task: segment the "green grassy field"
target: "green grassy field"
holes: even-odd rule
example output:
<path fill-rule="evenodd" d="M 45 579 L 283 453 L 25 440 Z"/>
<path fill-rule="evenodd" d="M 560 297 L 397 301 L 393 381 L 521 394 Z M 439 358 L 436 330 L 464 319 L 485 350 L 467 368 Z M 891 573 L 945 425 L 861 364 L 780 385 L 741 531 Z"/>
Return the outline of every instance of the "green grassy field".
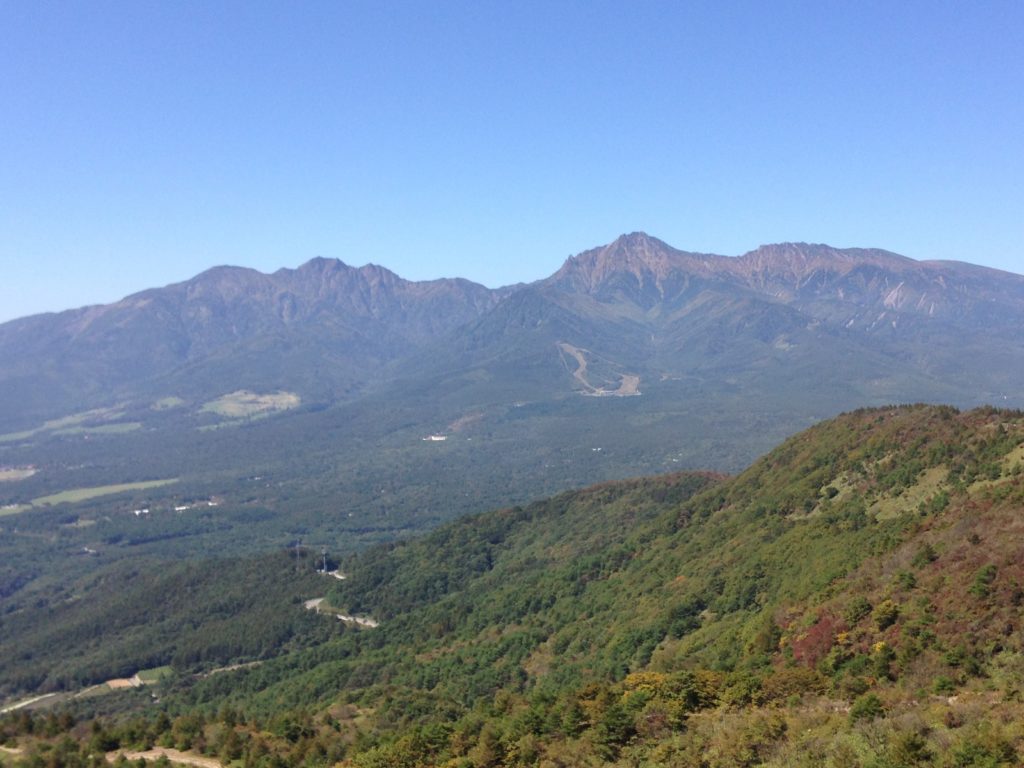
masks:
<path fill-rule="evenodd" d="M 176 396 L 169 396 L 156 401 L 152 404 L 152 409 L 159 411 L 179 407 L 185 404 L 185 400 Z"/>
<path fill-rule="evenodd" d="M 172 668 L 168 665 L 138 671 L 137 675 L 142 682 L 147 685 L 152 685 L 158 682 L 163 678 L 172 674 Z"/>
<path fill-rule="evenodd" d="M 33 468 L 28 468 L 23 467 L 19 468 L 12 468 L 0 470 L 0 482 L 12 482 L 25 479 L 35 474 L 37 470 Z"/>
<path fill-rule="evenodd" d="M 245 390 L 241 390 L 226 395 L 204 404 L 201 409 L 202 412 L 210 412 L 225 418 L 236 419 L 248 418 L 260 414 L 287 410 L 297 407 L 301 401 L 298 395 L 284 391 L 266 394 L 259 394 Z"/>
<path fill-rule="evenodd" d="M 0 435 L 0 443 L 21 441 L 28 439 L 42 433 L 49 432 L 60 434 L 72 434 L 91 431 L 104 432 L 125 432 L 142 425 L 125 429 L 123 424 L 98 423 L 96 422 L 112 422 L 124 416 L 124 411 L 111 408 L 104 408 L 87 411 L 47 421 L 34 429 Z"/>
<path fill-rule="evenodd" d="M 122 434 L 134 431 L 139 429 L 143 426 L 141 422 L 122 422 L 118 423 L 90 426 L 77 426 L 55 430 L 55 434 L 65 435 L 84 434 Z"/>
<path fill-rule="evenodd" d="M 178 478 L 167 479 L 84 488 L 72 489 L 33 499 L 32 506 L 56 505 L 62 503 L 74 503 L 102 496 L 135 490 L 143 490 L 162 486 L 177 482 Z"/>
<path fill-rule="evenodd" d="M 11 433 L 0 435 L 0 443 L 9 442 L 15 442 L 21 440 L 28 439 L 42 430 L 40 429 L 35 429 L 21 432 Z"/>

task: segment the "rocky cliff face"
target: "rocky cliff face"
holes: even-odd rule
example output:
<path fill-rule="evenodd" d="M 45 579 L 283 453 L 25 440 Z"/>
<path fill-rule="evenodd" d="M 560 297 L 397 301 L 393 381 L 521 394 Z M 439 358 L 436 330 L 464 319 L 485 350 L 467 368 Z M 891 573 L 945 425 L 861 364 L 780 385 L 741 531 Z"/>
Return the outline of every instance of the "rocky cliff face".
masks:
<path fill-rule="evenodd" d="M 1002 325 L 1024 314 L 1024 277 L 959 262 L 917 261 L 881 249 L 839 249 L 820 244 L 786 243 L 762 246 L 739 257 L 683 252 L 642 233 L 632 233 L 605 246 L 571 257 L 546 283 L 567 292 L 584 293 L 606 301 L 625 300 L 649 306 L 675 301 L 695 284 L 739 291 L 746 290 L 763 298 L 798 307 L 864 329 L 910 317 L 953 319 L 975 326 Z"/>

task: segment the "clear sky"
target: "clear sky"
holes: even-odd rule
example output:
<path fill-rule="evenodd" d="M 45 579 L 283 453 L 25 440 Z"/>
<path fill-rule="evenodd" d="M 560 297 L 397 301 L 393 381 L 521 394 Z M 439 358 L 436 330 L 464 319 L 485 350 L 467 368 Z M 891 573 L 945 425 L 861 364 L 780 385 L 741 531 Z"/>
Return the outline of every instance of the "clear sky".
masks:
<path fill-rule="evenodd" d="M 493 286 L 545 277 L 569 255 L 641 229 L 679 248 L 737 255 L 761 244 L 792 240 L 889 249 L 919 259 L 958 259 L 1024 273 L 1024 2 L 994 1 L 631 2 L 351 0 L 304 2 L 0 0 L 0 319 L 112 300 L 137 290 L 182 280 L 219 263 L 271 271 L 322 255 L 354 264 L 379 263 L 412 280 L 459 275 Z"/>

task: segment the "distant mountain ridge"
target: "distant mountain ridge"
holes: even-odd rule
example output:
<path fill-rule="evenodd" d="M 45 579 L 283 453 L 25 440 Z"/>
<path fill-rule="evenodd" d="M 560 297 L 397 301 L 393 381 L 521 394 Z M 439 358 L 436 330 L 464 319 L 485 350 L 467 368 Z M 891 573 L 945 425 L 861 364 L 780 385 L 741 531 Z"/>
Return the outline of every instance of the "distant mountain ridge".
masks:
<path fill-rule="evenodd" d="M 456 328 L 493 306 L 504 294 L 459 278 L 410 283 L 380 266 L 351 267 L 338 260 L 317 258 L 295 269 L 282 269 L 268 275 L 243 267 L 215 267 L 185 282 L 143 291 L 115 303 L 25 318 L 0 325 L 0 358 L 5 362 L 0 387 L 21 403 L 58 398 L 79 398 L 70 408 L 87 407 L 105 396 L 133 397 L 153 386 L 171 391 L 178 389 L 204 396 L 219 389 L 216 378 L 233 379 L 243 387 L 300 389 L 329 397 L 359 386 L 387 362 L 434 337 Z M 210 370 L 199 373 L 200 387 L 190 385 L 203 366 Z M 315 367 L 317 376 L 304 371 L 305 366 Z"/>
<path fill-rule="evenodd" d="M 568 259 L 552 276 L 528 285 L 493 290 L 460 278 L 411 282 L 380 266 L 351 267 L 335 259 L 316 258 L 299 267 L 266 274 L 240 267 L 216 267 L 184 282 L 143 291 L 115 303 L 19 319 L 0 325 L 0 422 L 46 418 L 113 402 L 173 394 L 201 400 L 239 389 L 296 391 L 306 398 L 328 402 L 356 398 L 396 378 L 436 377 L 502 360 L 506 368 L 525 356 L 547 370 L 545 387 L 568 382 L 574 372 L 559 368 L 557 345 L 564 343 L 608 357 L 621 367 L 646 368 L 643 378 L 728 370 L 785 361 L 822 345 L 811 357 L 824 364 L 837 354 L 853 359 L 880 355 L 886 360 L 867 360 L 864 367 L 872 379 L 915 374 L 946 377 L 934 391 L 956 393 L 958 383 L 947 381 L 964 349 L 974 349 L 975 365 L 964 369 L 969 388 L 994 397 L 1024 370 L 1024 347 L 1018 337 L 1024 325 L 1024 280 L 1022 276 L 956 262 L 920 262 L 879 249 L 842 249 L 803 243 L 767 245 L 738 257 L 683 252 L 643 233 L 632 233 Z M 979 380 L 978 361 L 992 374 Z"/>
<path fill-rule="evenodd" d="M 655 286 L 663 300 L 669 298 L 665 291 L 680 288 L 695 279 L 713 280 L 748 289 L 786 303 L 800 304 L 829 298 L 841 305 L 853 305 L 861 309 L 878 307 L 886 312 L 940 317 L 950 314 L 964 316 L 988 302 L 1004 303 L 1015 312 L 1024 312 L 1024 276 L 959 262 L 941 261 L 918 261 L 879 249 L 839 249 L 823 244 L 791 243 L 765 245 L 738 257 L 680 251 L 641 232 L 622 236 L 610 244 L 570 258 L 548 282 L 601 296 L 618 280 L 631 277 L 639 287 Z"/>

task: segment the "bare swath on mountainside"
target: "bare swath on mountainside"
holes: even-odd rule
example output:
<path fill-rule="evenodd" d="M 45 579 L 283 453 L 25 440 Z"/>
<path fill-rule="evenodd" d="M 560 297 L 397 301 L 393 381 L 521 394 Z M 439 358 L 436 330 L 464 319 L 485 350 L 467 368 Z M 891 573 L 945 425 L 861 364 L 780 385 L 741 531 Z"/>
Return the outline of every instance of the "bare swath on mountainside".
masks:
<path fill-rule="evenodd" d="M 572 374 L 583 395 L 590 396 L 635 396 L 641 394 L 639 390 L 640 376 L 624 373 L 618 374 L 613 370 L 619 367 L 614 363 L 594 356 L 590 351 L 560 341 L 557 346 L 562 354 L 562 362 Z M 618 378 L 618 386 L 612 390 L 609 386 Z"/>

